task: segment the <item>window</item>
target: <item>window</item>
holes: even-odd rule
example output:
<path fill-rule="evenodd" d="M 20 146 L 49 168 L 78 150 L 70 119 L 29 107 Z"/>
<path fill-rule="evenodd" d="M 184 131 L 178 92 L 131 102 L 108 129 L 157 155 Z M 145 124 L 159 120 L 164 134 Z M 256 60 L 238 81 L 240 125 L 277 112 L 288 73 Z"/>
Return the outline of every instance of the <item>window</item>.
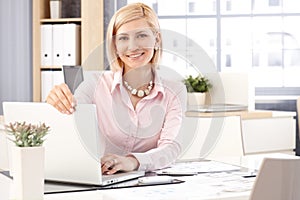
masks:
<path fill-rule="evenodd" d="M 218 71 L 246 71 L 255 73 L 255 84 L 256 88 L 279 88 L 279 96 L 282 88 L 299 88 L 300 87 L 300 32 L 296 26 L 300 20 L 300 0 L 207 0 L 203 1 L 193 0 L 179 0 L 175 2 L 171 0 L 157 1 L 159 0 L 148 0 L 143 2 L 145 2 L 156 10 L 159 17 L 162 29 L 174 31 L 187 37 L 185 41 L 179 40 L 173 41 L 172 45 L 176 48 L 180 48 L 187 59 L 194 56 L 197 56 L 197 52 L 192 52 L 193 44 L 197 44 L 203 48 L 213 61 Z M 172 65 L 182 65 L 182 60 L 170 55 L 166 59 L 172 59 Z M 128 3 L 137 2 L 134 0 L 128 0 Z M 293 95 L 299 95 L 299 89 L 296 90 L 298 94 Z"/>

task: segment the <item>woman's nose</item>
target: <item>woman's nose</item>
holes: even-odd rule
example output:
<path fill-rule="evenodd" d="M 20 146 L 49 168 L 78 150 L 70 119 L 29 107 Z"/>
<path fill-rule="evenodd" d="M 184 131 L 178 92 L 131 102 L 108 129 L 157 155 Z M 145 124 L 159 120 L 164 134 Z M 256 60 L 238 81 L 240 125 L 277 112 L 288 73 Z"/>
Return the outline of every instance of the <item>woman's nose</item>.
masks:
<path fill-rule="evenodd" d="M 132 51 L 138 49 L 138 45 L 139 47 L 138 43 L 135 38 L 134 39 L 130 39 L 129 42 L 128 46 L 128 50 Z"/>

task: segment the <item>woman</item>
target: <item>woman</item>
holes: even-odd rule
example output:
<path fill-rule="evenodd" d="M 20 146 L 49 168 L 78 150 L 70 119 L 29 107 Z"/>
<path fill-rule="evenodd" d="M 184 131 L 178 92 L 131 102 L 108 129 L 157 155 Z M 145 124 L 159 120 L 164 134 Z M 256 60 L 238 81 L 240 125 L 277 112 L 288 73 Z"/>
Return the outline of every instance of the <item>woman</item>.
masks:
<path fill-rule="evenodd" d="M 77 88 L 74 97 L 66 85 L 62 84 L 53 88 L 46 100 L 61 112 L 69 114 L 74 112 L 76 103 L 91 103 L 96 104 L 100 133 L 105 137 L 105 154 L 101 159 L 102 173 L 111 174 L 121 171 L 143 170 L 148 171 L 165 167 L 175 161 L 180 152 L 180 144 L 176 139 L 178 135 L 185 109 L 186 99 L 186 88 L 182 83 L 170 81 L 160 78 L 156 71 L 161 54 L 162 46 L 161 36 L 159 29 L 158 19 L 154 11 L 146 5 L 141 3 L 134 3 L 126 6 L 117 11 L 112 18 L 108 27 L 106 44 L 108 57 L 112 71 L 106 71 L 94 81 L 85 81 Z"/>

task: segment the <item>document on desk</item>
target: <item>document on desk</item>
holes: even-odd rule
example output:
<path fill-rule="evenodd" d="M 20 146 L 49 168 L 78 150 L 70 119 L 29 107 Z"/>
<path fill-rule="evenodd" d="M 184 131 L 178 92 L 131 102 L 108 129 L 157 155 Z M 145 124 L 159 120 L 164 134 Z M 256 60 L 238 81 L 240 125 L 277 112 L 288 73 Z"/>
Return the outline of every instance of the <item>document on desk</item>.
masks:
<path fill-rule="evenodd" d="M 173 184 L 161 185 L 158 187 L 154 186 L 148 187 L 139 187 L 134 189 L 130 188 L 126 188 L 115 190 L 101 190 L 101 194 L 102 193 L 113 199 L 131 200 L 150 199 L 160 200 L 173 199 L 205 200 L 236 199 L 249 199 L 250 192 L 253 186 L 255 178 L 244 178 L 237 172 L 222 172 L 218 173 L 203 173 L 196 176 L 186 176 L 179 178 L 185 181 L 185 182 L 181 184 Z"/>
<path fill-rule="evenodd" d="M 172 175 L 176 176 L 176 175 L 180 176 L 189 175 L 194 175 L 202 173 L 226 172 L 232 171 L 236 171 L 241 169 L 241 167 L 233 165 L 215 161 L 198 161 L 196 162 L 188 162 L 176 163 L 167 168 L 160 170 L 159 170 L 155 172 L 159 175 Z"/>

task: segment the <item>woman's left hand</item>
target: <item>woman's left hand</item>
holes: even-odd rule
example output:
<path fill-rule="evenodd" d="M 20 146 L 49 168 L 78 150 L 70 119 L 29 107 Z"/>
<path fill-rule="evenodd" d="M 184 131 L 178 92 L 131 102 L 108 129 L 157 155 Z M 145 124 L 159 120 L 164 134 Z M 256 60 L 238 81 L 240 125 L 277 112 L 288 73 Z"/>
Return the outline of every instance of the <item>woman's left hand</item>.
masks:
<path fill-rule="evenodd" d="M 137 159 L 133 156 L 132 155 L 126 156 L 121 156 L 114 154 L 110 154 L 103 156 L 101 159 L 101 164 L 102 174 L 113 174 L 119 171 L 132 171 L 138 169 L 139 165 L 139 163 Z"/>

